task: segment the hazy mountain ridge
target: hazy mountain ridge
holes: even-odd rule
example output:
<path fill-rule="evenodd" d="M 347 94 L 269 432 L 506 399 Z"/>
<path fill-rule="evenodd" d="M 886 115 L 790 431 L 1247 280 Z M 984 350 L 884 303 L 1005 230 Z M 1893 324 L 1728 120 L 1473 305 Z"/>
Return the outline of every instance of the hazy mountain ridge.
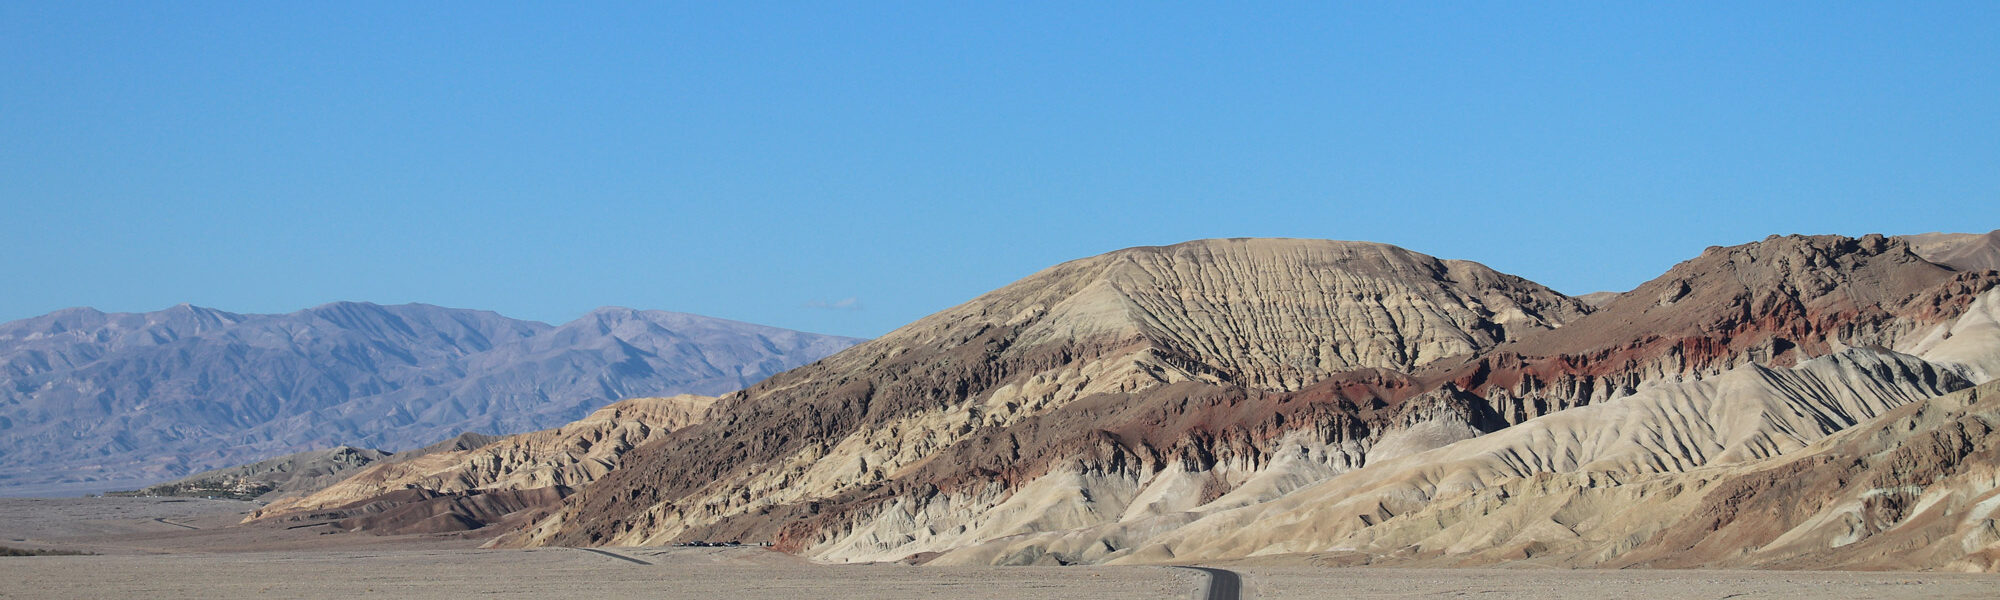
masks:
<path fill-rule="evenodd" d="M 677 393 L 722 393 L 831 353 L 859 341 L 669 312 L 605 308 L 560 326 L 510 319 L 494 313 L 419 305 L 384 306 L 362 303 L 335 303 L 282 315 L 244 315 L 185 305 L 151 313 L 118 314 L 76 308 L 0 325 L 0 488 L 102 480 L 107 488 L 143 483 L 301 450 L 349 445 L 397 450 L 427 444 L 463 431 L 514 432 L 557 426 L 619 398 Z"/>

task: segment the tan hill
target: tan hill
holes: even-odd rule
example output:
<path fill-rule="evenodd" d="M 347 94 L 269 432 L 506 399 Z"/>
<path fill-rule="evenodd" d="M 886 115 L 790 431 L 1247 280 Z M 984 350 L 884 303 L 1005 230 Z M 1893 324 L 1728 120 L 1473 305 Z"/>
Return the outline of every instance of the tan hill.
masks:
<path fill-rule="evenodd" d="M 1788 366 L 1847 347 L 1908 347 L 1914 339 L 1959 316 L 1983 290 L 2000 283 L 2000 273 L 1960 273 L 1919 258 L 1901 241 L 1873 235 L 1857 239 L 1837 236 L 1775 236 L 1756 243 L 1710 249 L 1629 292 L 1620 295 L 1564 330 L 1535 334 L 1475 356 L 1437 365 L 1419 374 L 1425 381 L 1444 381 L 1483 398 L 1509 423 L 1517 423 L 1555 411 L 1630 394 L 1647 381 L 1707 376 L 1747 364 Z"/>
<path fill-rule="evenodd" d="M 1777 459 L 1894 408 L 1984 379 L 1996 370 L 1996 273 L 1966 273 L 1923 260 L 1902 240 L 1879 237 L 1789 236 L 1707 251 L 1596 310 L 1526 280 L 1378 244 L 1300 240 L 1212 240 L 1121 251 L 1059 265 L 869 342 L 718 400 L 707 422 L 654 439 L 623 454 L 622 464 L 548 509 L 549 516 L 496 540 L 499 545 L 653 544 L 696 539 L 763 541 L 821 560 L 1029 564 L 1174 561 L 1336 550 L 1325 539 L 1384 540 L 1355 556 L 1391 556 L 1425 539 L 1375 527 L 1401 515 L 1452 510 L 1482 493 L 1528 496 L 1515 481 L 1598 476 L 1606 471 L 1652 478 Z M 1514 537 L 1492 533 L 1434 557 L 1489 557 Z M 482 511 L 514 510 L 507 523 L 525 523 L 535 500 L 496 495 Z M 402 493 L 379 486 L 353 497 L 351 507 Z M 1285 530 L 1271 531 L 1242 515 L 1285 515 Z"/>
<path fill-rule="evenodd" d="M 1459 565 L 1535 559 L 1557 565 L 1809 566 L 1809 560 L 1731 558 L 1765 544 L 1734 545 L 1705 538 L 1700 524 L 1684 525 L 1681 539 L 1709 544 L 1705 555 L 1671 550 L 1641 564 L 1631 551 L 1672 524 L 1673 506 L 1693 511 L 1711 480 L 1677 475 L 1696 471 L 1709 478 L 1723 466 L 1748 469 L 1791 463 L 1789 453 L 1900 406 L 1968 385 L 1964 378 L 1988 379 L 2000 350 L 2000 292 L 1982 279 L 1935 275 L 1906 259 L 1887 260 L 1897 269 L 1862 279 L 1885 254 L 1860 245 L 1854 255 L 1826 261 L 1844 276 L 1815 296 L 1760 302 L 1754 298 L 1789 285 L 1752 284 L 1722 307 L 1814 306 L 1842 317 L 1814 320 L 1812 310 L 1795 310 L 1804 323 L 1758 318 L 1755 310 L 1736 313 L 1757 327 L 1708 328 L 1700 314 L 1659 314 L 1654 306 L 1609 306 L 1558 331 L 1500 347 L 1494 353 L 1541 344 L 1600 344 L 1547 338 L 1603 334 L 1597 322 L 1629 323 L 1650 318 L 1658 332 L 1720 331 L 1735 337 L 1782 332 L 1799 340 L 1822 334 L 1828 349 L 1858 342 L 1901 347 L 1924 357 L 1853 348 L 1806 361 L 1795 370 L 1767 367 L 1771 353 L 1718 373 L 1700 370 L 1674 371 L 1635 386 L 1635 393 L 1535 418 L 1485 436 L 1410 456 L 1373 452 L 1367 466 L 1276 497 L 1265 494 L 1219 500 L 1175 512 L 1093 526 L 1031 529 L 981 544 L 941 549 L 941 562 L 1018 564 L 1056 555 L 1064 561 L 1172 562 L 1315 552 L 1327 561 Z M 1931 559 L 1901 563 L 1885 552 L 1851 559 L 1853 566 L 1912 568 L 1955 564 L 1978 544 L 1956 554 L 1940 548 Z M 1835 553 L 1804 551 L 1853 541 L 1821 535 L 1791 551 L 1827 560 Z M 1938 285 L 1929 292 L 1890 294 L 1878 283 L 1901 280 Z M 1097 509 L 1115 513 L 1128 497 L 1094 489 Z M 1769 249 L 1754 247 L 1711 251 L 1703 256 L 1768 254 Z M 1965 497 L 1982 498 L 1996 490 L 1991 482 L 1962 487 Z M 1488 388 L 1496 408 L 1506 408 L 1509 389 Z M 1685 280 L 1698 260 L 1677 268 L 1664 279 Z M 1982 509 L 1966 514 L 1970 529 L 1980 527 Z M 1746 279 L 1742 269 L 1727 269 L 1727 284 Z M 1840 465 L 1829 461 L 1822 473 L 1838 481 Z M 1864 306 L 1855 298 L 1889 298 Z M 1729 496 L 1709 501 L 1735 506 Z M 1740 360 L 1721 353 L 1716 362 Z"/>
<path fill-rule="evenodd" d="M 1932 233 L 1898 236 L 1910 243 L 1916 253 L 1931 261 L 1963 271 L 2000 270 L 2000 229 L 1984 234 L 1962 233 Z"/>
<path fill-rule="evenodd" d="M 2000 534 L 1996 534 L 1995 450 L 2000 450 L 2000 381 L 1952 394 L 1916 401 L 1804 447 L 1760 460 L 1720 461 L 1685 470 L 1619 464 L 1599 467 L 1519 470 L 1500 465 L 1501 433 L 1468 448 L 1443 448 L 1438 465 L 1401 464 L 1358 471 L 1285 501 L 1198 521 L 1120 560 L 1139 563 L 1178 552 L 1182 559 L 1299 553 L 1330 564 L 1467 565 L 1518 562 L 1567 567 L 2000 570 Z M 1423 480 L 1441 470 L 1455 470 L 1451 492 Z M 1375 477 L 1349 498 L 1334 489 Z M 1535 443 L 1510 430 L 1502 434 L 1518 448 Z M 1439 494 L 1426 500 L 1415 492 L 1427 486 Z"/>
<path fill-rule="evenodd" d="M 2000 572 L 2000 524 L 1994 512 L 2000 492 L 1993 474 L 1999 471 L 2000 382 L 1990 382 L 1979 387 L 1905 407 L 1872 422 L 1776 460 L 1714 474 L 1703 473 L 1708 491 L 1683 514 L 1661 513 L 1655 519 L 1672 524 L 1657 531 L 1640 547 L 1609 562 L 1614 566 L 1672 567 L 1709 566 L 1802 569 L 1933 569 Z"/>
<path fill-rule="evenodd" d="M 1990 279 L 1970 279 L 1919 259 L 1898 243 L 1878 237 L 1855 239 L 1823 236 L 1774 238 L 1756 244 L 1711 250 L 1638 290 L 1674 290 L 1675 301 L 1634 302 L 1632 293 L 1557 330 L 1533 333 L 1495 347 L 1477 360 L 1444 360 L 1409 381 L 1372 374 L 1334 376 L 1306 391 L 1350 398 L 1364 408 L 1341 411 L 1350 420 L 1315 421 L 1281 407 L 1318 406 L 1310 393 L 1262 401 L 1215 392 L 1203 399 L 1226 412 L 1182 420 L 1129 418 L 1130 410 L 1101 410 L 1085 418 L 1106 433 L 1099 447 L 1056 446 L 1036 437 L 1007 442 L 1069 456 L 1070 461 L 1000 495 L 992 485 L 934 500 L 892 487 L 879 515 L 821 526 L 800 549 L 822 559 L 883 560 L 902 555 L 945 553 L 946 562 L 1061 563 L 1104 560 L 1143 542 L 1133 531 L 1171 528 L 1174 520 L 1213 509 L 1268 502 L 1354 466 L 1392 459 L 1568 408 L 1628 396 L 1662 383 L 1710 376 L 1760 363 L 1784 365 L 1855 345 L 1918 347 L 1921 335 L 1987 319 L 1975 292 L 1994 285 Z M 1118 533 L 1075 544 L 1027 542 L 1019 551 L 951 554 L 979 540 L 1039 540 L 1038 532 L 1103 528 L 1109 522 Z M 1176 434 L 1262 440 L 1246 444 L 1174 444 Z M 1157 460 L 1163 448 L 1214 453 L 1215 459 Z M 1966 370 L 1961 364 L 1926 367 L 1938 377 L 1957 379 Z M 1995 348 L 1992 339 L 1957 337 L 1968 348 Z M 1348 428 L 1344 435 L 1319 435 L 1332 422 Z M 1871 380 L 1859 384 L 1863 389 L 1904 384 Z M 1111 399 L 1105 405 L 1129 404 L 1131 399 Z M 973 453 L 1010 451 L 989 446 Z M 1286 445 L 1303 437 L 1315 443 Z M 1183 407 L 1184 415 L 1206 412 Z"/>
<path fill-rule="evenodd" d="M 523 510 L 546 506 L 618 467 L 625 452 L 645 442 L 702 420 L 714 397 L 683 395 L 671 397 L 626 399 L 600 409 L 584 419 L 553 429 L 495 438 L 458 437 L 440 444 L 438 450 L 404 459 L 383 461 L 309 495 L 278 501 L 252 514 L 246 521 L 273 519 L 304 521 L 355 518 L 344 526 L 371 529 L 379 533 L 476 529 Z M 508 498 L 500 510 L 477 502 Z M 425 518 L 413 521 L 398 518 L 419 513 Z M 385 517 L 364 517 L 384 512 L 393 513 Z M 485 441 L 474 446 L 468 440 Z"/>
<path fill-rule="evenodd" d="M 383 451 L 342 446 L 330 449 L 301 452 L 244 465 L 202 472 L 174 481 L 147 487 L 135 492 L 113 492 L 106 495 L 126 495 L 216 497 L 266 501 L 313 492 L 340 481 L 360 469 L 388 458 L 390 454 Z"/>
<path fill-rule="evenodd" d="M 438 453 L 476 448 L 501 438 L 497 436 L 468 432 L 430 446 L 392 454 L 378 450 L 347 447 L 302 452 L 249 464 L 198 473 L 179 480 L 156 485 L 132 492 L 111 492 L 106 495 L 121 495 L 219 497 L 259 501 L 269 503 L 314 493 L 340 482 L 371 465 L 405 462 Z"/>
<path fill-rule="evenodd" d="M 1275 394 L 1356 369 L 1380 369 L 1379 385 L 1398 385 L 1395 373 L 1562 325 L 1588 310 L 1575 301 L 1531 282 L 1464 261 L 1447 261 L 1380 244 L 1307 240 L 1208 240 L 1165 247 L 1135 248 L 1059 265 L 805 368 L 791 371 L 720 401 L 715 420 L 648 447 L 635 459 L 566 505 L 561 515 L 515 543 L 647 543 L 686 539 L 775 540 L 794 547 L 881 510 L 882 498 L 941 489 L 958 493 L 950 510 L 971 519 L 1045 473 L 1108 444 L 1120 461 L 1146 453 L 1147 461 L 1216 460 L 1215 453 L 1264 452 L 1281 443 L 1249 433 L 1223 439 L 1203 419 L 1236 421 L 1259 428 L 1269 419 L 1294 419 L 1268 432 L 1318 427 L 1324 435 L 1290 442 L 1314 451 L 1315 470 L 1341 470 L 1358 459 L 1351 437 L 1368 436 L 1337 389 L 1272 411 Z M 1117 416 L 1143 420 L 1151 449 L 1107 439 L 1099 421 Z M 1188 412 L 1189 403 L 1252 397 L 1259 408 L 1233 415 L 1215 405 Z"/>
<path fill-rule="evenodd" d="M 1060 538 L 1064 545 L 1081 545 L 1117 535 L 1133 550 L 1100 559 L 1130 562 L 1235 558 L 1277 554 L 1347 552 L 1377 563 L 1427 559 L 1446 564 L 1473 564 L 1543 557 L 1558 553 L 1575 556 L 1562 564 L 1586 567 L 1616 556 L 1644 540 L 1660 513 L 1647 507 L 1672 495 L 1670 482 L 1658 476 L 1732 465 L 1762 464 L 1909 404 L 1970 385 L 1947 371 L 1911 356 L 1856 349 L 1812 360 L 1792 370 L 1750 365 L 1705 380 L 1655 385 L 1631 396 L 1552 414 L 1472 440 L 1368 465 L 1267 503 L 1181 515 L 1168 534 L 1135 536 L 1129 531 L 1068 532 Z M 984 555 L 1018 550 L 1033 540 L 1014 540 L 961 559 L 982 562 Z M 1148 534 L 1165 529 L 1158 523 L 1133 523 L 1124 527 Z"/>
<path fill-rule="evenodd" d="M 506 436 L 491 435 L 474 432 L 466 432 L 454 437 L 418 449 L 396 453 L 384 461 L 391 463 L 403 462 L 438 453 L 476 449 L 501 439 Z"/>

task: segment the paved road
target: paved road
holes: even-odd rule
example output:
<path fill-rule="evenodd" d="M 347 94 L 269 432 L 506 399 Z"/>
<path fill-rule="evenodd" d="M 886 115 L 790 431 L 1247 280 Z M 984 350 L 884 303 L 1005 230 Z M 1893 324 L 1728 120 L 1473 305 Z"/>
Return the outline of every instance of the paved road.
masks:
<path fill-rule="evenodd" d="M 603 550 L 592 548 L 576 548 L 576 549 L 597 554 L 641 565 L 651 566 L 652 563 L 642 560 L 619 554 Z"/>
<path fill-rule="evenodd" d="M 1241 578 L 1237 573 L 1228 570 L 1208 567 L 1188 566 L 1182 568 L 1203 572 L 1209 576 L 1206 595 L 1202 597 L 1208 600 L 1239 600 L 1241 596 Z"/>

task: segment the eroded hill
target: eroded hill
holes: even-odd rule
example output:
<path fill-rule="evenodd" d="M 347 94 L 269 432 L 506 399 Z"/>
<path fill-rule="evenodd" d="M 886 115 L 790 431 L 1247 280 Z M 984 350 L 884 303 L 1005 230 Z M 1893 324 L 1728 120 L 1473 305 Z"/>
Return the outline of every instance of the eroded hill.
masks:
<path fill-rule="evenodd" d="M 1632 291 L 1597 299 L 1596 308 L 1517 277 L 1378 244 L 1300 240 L 1211 240 L 1123 251 L 1065 263 L 821 361 L 719 399 L 706 421 L 636 445 L 611 469 L 496 545 L 653 544 L 696 539 L 772 540 L 782 549 L 829 561 L 931 561 L 962 564 L 1169 562 L 1302 554 L 1343 562 L 1462 564 L 1538 559 L 1564 565 L 1656 564 L 1646 553 L 1694 538 L 1678 519 L 1705 505 L 1718 474 L 1759 472 L 1813 452 L 2000 372 L 2000 273 L 1926 261 L 1906 239 L 1778 235 L 1755 243 L 1710 249 Z M 1980 549 L 1969 545 L 1912 566 L 1978 566 Z M 1728 544 L 1686 564 L 1781 564 L 1784 560 L 1728 562 Z M 1898 520 L 1877 518 L 1867 528 L 1891 531 Z M 1960 496 L 1983 499 L 1975 481 Z"/>
<path fill-rule="evenodd" d="M 582 420 L 552 429 L 495 438 L 483 437 L 477 445 L 458 445 L 377 462 L 309 495 L 284 498 L 252 513 L 245 521 L 334 522 L 340 527 L 382 534 L 479 530 L 498 523 L 518 524 L 545 515 L 558 501 L 622 465 L 625 454 L 637 446 L 705 420 L 714 397 L 682 395 L 669 397 L 627 399 L 606 406 Z"/>

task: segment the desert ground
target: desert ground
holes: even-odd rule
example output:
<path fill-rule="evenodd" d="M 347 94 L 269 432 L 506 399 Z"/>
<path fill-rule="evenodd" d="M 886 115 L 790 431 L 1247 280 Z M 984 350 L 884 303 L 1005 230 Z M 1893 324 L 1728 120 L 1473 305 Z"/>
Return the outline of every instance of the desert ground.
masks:
<path fill-rule="evenodd" d="M 26 549 L 82 550 L 98 555 L 0 558 L 0 598 L 346 598 L 369 595 L 408 598 L 548 598 L 552 597 L 745 598 L 1188 598 L 1200 591 L 1204 575 L 1162 567 L 939 567 L 894 564 L 824 565 L 759 548 L 609 548 L 602 552 L 575 549 L 479 550 L 477 541 L 444 536 L 381 536 L 323 532 L 326 528 L 233 527 L 255 504 L 241 501 L 140 498 L 98 499 L 0 499 L 0 545 Z M 1272 559 L 1215 565 L 1240 573 L 1246 598 L 1594 598 L 1642 596 L 1654 598 L 1991 598 L 2000 587 L 2000 577 L 1962 574 L 1764 571 L 1683 571 L 1504 569 L 1425 569 L 1316 566 L 1305 560 Z"/>

